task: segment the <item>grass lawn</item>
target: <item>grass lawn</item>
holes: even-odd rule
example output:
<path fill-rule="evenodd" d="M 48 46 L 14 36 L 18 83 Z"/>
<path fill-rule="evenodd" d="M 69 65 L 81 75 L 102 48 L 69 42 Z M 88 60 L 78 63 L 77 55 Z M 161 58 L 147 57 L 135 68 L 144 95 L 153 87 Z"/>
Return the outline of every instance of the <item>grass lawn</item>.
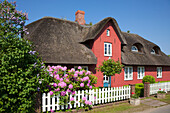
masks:
<path fill-rule="evenodd" d="M 153 107 L 146 105 L 142 104 L 138 106 L 134 106 L 129 104 L 130 103 L 122 103 L 122 104 L 110 106 L 99 108 L 97 108 L 83 113 L 129 113 L 141 111 L 151 108 L 153 108 Z M 148 98 L 162 101 L 167 103 L 170 104 L 170 94 L 167 94 L 165 99 L 158 99 L 154 97 L 148 97 Z M 144 99 L 146 99 L 145 97 Z"/>

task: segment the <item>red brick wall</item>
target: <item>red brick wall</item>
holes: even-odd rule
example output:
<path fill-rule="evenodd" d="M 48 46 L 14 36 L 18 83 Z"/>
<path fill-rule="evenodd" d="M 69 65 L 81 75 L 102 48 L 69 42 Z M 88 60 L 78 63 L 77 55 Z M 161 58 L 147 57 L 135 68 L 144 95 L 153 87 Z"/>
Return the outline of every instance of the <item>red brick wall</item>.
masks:
<path fill-rule="evenodd" d="M 145 76 L 148 75 L 152 75 L 155 79 L 156 82 L 161 81 L 170 81 L 170 67 L 166 66 L 162 67 L 162 73 L 162 78 L 157 78 L 157 66 L 145 66 L 144 65 L 145 69 Z M 115 83 L 113 80 L 112 82 L 112 86 L 117 87 L 115 86 L 119 86 L 131 84 L 142 83 L 142 79 L 137 79 L 137 66 L 133 66 L 133 80 L 124 80 L 124 70 L 122 70 L 122 73 L 118 75 L 117 75 L 114 77 L 112 78 L 115 78 Z M 162 66 L 158 66 L 159 67 L 160 67 Z"/>
<path fill-rule="evenodd" d="M 104 56 L 104 42 L 107 42 L 112 43 L 112 55 L 111 59 L 114 59 L 116 62 L 119 58 L 120 63 L 121 61 L 121 43 L 114 29 L 114 27 L 113 27 L 111 22 L 108 22 L 101 31 L 95 39 L 94 42 L 90 42 L 93 44 L 91 44 L 93 53 L 94 53 L 97 58 L 97 65 L 96 65 L 97 67 L 102 64 L 102 63 L 104 60 L 108 60 L 109 58 L 108 56 Z M 95 72 L 94 75 L 98 77 L 98 80 L 96 86 L 100 86 L 103 87 L 103 74 L 99 71 L 100 72 L 96 71 L 93 71 Z M 110 29 L 110 36 L 107 36 L 106 33 L 107 29 Z M 91 66 L 89 70 L 93 69 L 95 67 Z M 114 80 L 113 76 L 111 80 L 114 81 Z"/>

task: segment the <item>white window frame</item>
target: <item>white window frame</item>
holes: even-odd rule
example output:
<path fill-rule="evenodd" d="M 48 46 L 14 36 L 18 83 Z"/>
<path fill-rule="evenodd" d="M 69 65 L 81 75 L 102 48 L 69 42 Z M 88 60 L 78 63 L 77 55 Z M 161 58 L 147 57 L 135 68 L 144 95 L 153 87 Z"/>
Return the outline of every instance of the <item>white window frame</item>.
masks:
<path fill-rule="evenodd" d="M 104 75 L 103 78 L 103 83 L 109 83 L 109 76 Z M 108 79 L 108 80 L 107 81 L 107 79 Z"/>
<path fill-rule="evenodd" d="M 138 48 L 136 46 L 132 46 L 131 49 L 131 51 L 136 52 L 138 52 Z"/>
<path fill-rule="evenodd" d="M 88 66 L 81 66 L 82 68 L 83 69 L 87 71 L 88 71 Z M 79 66 L 74 66 L 75 71 L 77 68 L 77 71 Z"/>
<path fill-rule="evenodd" d="M 157 78 L 162 78 L 162 67 L 157 67 Z"/>
<path fill-rule="evenodd" d="M 143 66 L 138 66 L 137 69 L 138 74 L 136 75 L 138 75 L 137 78 L 138 79 L 143 79 L 143 78 L 145 75 L 145 67 Z"/>
<path fill-rule="evenodd" d="M 107 29 L 106 31 L 106 35 L 109 36 L 110 36 L 110 29 Z"/>
<path fill-rule="evenodd" d="M 124 80 L 133 80 L 133 66 L 125 66 L 124 69 Z M 130 70 L 131 68 L 131 72 L 130 74 Z M 126 71 L 127 69 L 127 73 L 126 75 Z M 127 75 L 127 79 L 126 77 Z"/>
<path fill-rule="evenodd" d="M 151 49 L 151 54 L 155 54 L 156 53 L 154 49 Z"/>
<path fill-rule="evenodd" d="M 112 43 L 104 42 L 104 56 L 112 56 Z M 109 44 L 110 46 L 110 53 L 109 50 Z M 106 44 L 106 49 L 105 47 Z M 106 52 L 106 53 L 105 54 L 105 52 Z"/>

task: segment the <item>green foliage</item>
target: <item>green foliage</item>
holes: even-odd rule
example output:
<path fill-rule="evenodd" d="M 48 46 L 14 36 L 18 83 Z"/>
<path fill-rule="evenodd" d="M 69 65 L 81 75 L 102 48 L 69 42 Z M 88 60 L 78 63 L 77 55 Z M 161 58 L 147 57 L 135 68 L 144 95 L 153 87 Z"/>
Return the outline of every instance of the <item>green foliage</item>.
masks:
<path fill-rule="evenodd" d="M 127 32 L 128 33 L 130 33 L 129 29 Z"/>
<path fill-rule="evenodd" d="M 88 24 L 92 26 L 93 25 L 91 21 L 90 23 Z"/>
<path fill-rule="evenodd" d="M 50 80 L 46 75 L 48 74 L 45 69 L 45 65 L 42 63 L 41 58 L 38 58 L 38 53 L 34 51 L 32 47 L 31 46 L 32 44 L 27 40 L 20 38 L 22 34 L 27 33 L 24 24 L 27 19 L 27 17 L 25 13 L 23 13 L 16 11 L 15 7 L 15 3 L 10 3 L 6 1 L 4 1 L 0 3 L 0 10 L 1 8 L 0 17 L 0 112 L 12 113 L 27 112 L 34 112 L 34 106 L 35 102 L 34 102 L 37 90 L 37 88 L 42 88 L 39 90 L 43 90 L 46 86 Z M 39 79 L 43 81 L 39 85 Z M 48 91 L 48 89 L 44 89 L 46 91 Z"/>
<path fill-rule="evenodd" d="M 144 95 L 144 84 L 143 83 L 139 83 L 135 85 L 135 91 L 136 95 L 140 96 L 138 97 L 143 97 Z"/>
<path fill-rule="evenodd" d="M 101 73 L 102 71 L 104 75 L 110 76 L 114 76 L 116 74 L 120 74 L 122 70 L 123 65 L 118 61 L 115 62 L 113 59 L 110 59 L 106 61 L 104 59 L 104 61 L 101 66 L 100 64 L 98 68 L 97 67 L 98 72 L 100 69 Z"/>
<path fill-rule="evenodd" d="M 132 94 L 132 98 L 136 99 L 140 97 L 136 94 Z"/>
<path fill-rule="evenodd" d="M 155 78 L 154 77 L 150 75 L 147 75 L 143 77 L 142 81 L 143 83 L 148 82 L 152 84 L 153 83 L 155 83 Z"/>
<path fill-rule="evenodd" d="M 170 58 L 170 55 L 168 55 L 169 56 Z"/>
<path fill-rule="evenodd" d="M 164 91 L 158 91 L 157 93 L 163 94 L 167 92 Z"/>

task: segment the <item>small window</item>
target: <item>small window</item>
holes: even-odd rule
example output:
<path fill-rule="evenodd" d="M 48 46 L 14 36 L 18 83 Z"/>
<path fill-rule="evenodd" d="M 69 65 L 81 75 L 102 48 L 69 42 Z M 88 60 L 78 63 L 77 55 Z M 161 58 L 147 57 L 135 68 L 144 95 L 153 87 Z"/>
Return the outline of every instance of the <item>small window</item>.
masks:
<path fill-rule="evenodd" d="M 151 54 L 155 54 L 155 50 L 153 49 L 151 49 Z"/>
<path fill-rule="evenodd" d="M 83 69 L 87 71 L 88 71 L 88 66 L 81 66 L 82 68 Z M 78 70 L 78 66 L 74 66 L 74 69 L 77 70 Z"/>
<path fill-rule="evenodd" d="M 143 79 L 143 78 L 145 74 L 145 68 L 143 67 L 139 67 L 137 68 L 138 70 L 138 79 Z"/>
<path fill-rule="evenodd" d="M 125 66 L 124 71 L 124 80 L 133 80 L 133 67 L 131 66 Z"/>
<path fill-rule="evenodd" d="M 138 48 L 136 46 L 132 46 L 131 51 L 138 52 Z"/>
<path fill-rule="evenodd" d="M 109 83 L 109 76 L 104 75 L 103 78 L 103 82 L 105 83 Z"/>
<path fill-rule="evenodd" d="M 157 78 L 162 78 L 162 67 L 157 67 Z"/>
<path fill-rule="evenodd" d="M 110 43 L 104 43 L 104 56 L 112 56 L 112 44 Z"/>
<path fill-rule="evenodd" d="M 110 36 L 110 29 L 107 29 L 107 36 Z"/>

